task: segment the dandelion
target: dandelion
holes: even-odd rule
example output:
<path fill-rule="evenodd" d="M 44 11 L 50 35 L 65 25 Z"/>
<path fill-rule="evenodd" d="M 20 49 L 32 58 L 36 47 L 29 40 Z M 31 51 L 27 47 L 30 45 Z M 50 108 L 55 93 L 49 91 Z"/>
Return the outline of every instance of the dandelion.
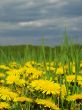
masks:
<path fill-rule="evenodd" d="M 42 91 L 42 93 L 50 94 L 54 94 L 57 95 L 55 94 L 60 95 L 61 89 L 60 84 L 52 82 L 53 81 L 45 80 L 35 80 L 33 81 L 32 81 L 30 85 L 31 85 L 31 88 L 32 86 L 35 90 L 40 91 Z"/>
<path fill-rule="evenodd" d="M 81 100 L 82 98 L 82 94 L 74 94 L 72 95 L 71 95 L 67 97 L 67 101 L 75 101 L 79 99 Z"/>
<path fill-rule="evenodd" d="M 24 96 L 20 97 L 18 97 L 14 99 L 14 102 L 18 102 L 16 101 L 21 102 L 32 102 L 34 101 L 30 98 L 28 98 Z"/>
<path fill-rule="evenodd" d="M 58 68 L 57 67 L 56 74 L 64 74 L 63 67 L 62 66 Z"/>
<path fill-rule="evenodd" d="M 5 76 L 4 73 L 0 73 L 0 78 L 4 77 Z"/>
<path fill-rule="evenodd" d="M 80 67 L 82 67 L 82 60 L 80 63 Z"/>
<path fill-rule="evenodd" d="M 53 66 L 52 66 L 47 66 L 47 71 L 53 71 L 54 73 L 55 69 Z"/>
<path fill-rule="evenodd" d="M 33 81 L 31 80 L 37 79 L 43 75 L 43 71 L 37 69 L 33 67 L 29 67 L 31 68 L 27 68 L 26 71 L 25 75 L 30 78 L 27 79 L 31 81 Z"/>
<path fill-rule="evenodd" d="M 30 85 L 32 85 L 30 86 L 36 89 L 34 90 L 38 90 L 39 92 L 39 90 L 43 92 L 41 93 L 52 94 L 59 94 L 60 92 L 60 85 L 50 81 L 46 80 L 36 80 L 32 81 Z"/>
<path fill-rule="evenodd" d="M 24 79 L 20 79 L 14 83 L 17 83 L 15 84 L 21 87 L 25 86 L 26 82 Z"/>
<path fill-rule="evenodd" d="M 4 65 L 0 65 L 0 69 L 6 70 L 10 70 L 10 68 L 8 66 Z"/>
<path fill-rule="evenodd" d="M 27 67 L 32 67 L 32 65 L 30 61 L 28 62 L 26 62 L 25 65 Z"/>
<path fill-rule="evenodd" d="M 78 81 L 78 84 L 81 88 L 82 86 L 82 81 Z"/>
<path fill-rule="evenodd" d="M 56 104 L 49 99 L 36 99 L 35 102 L 40 105 L 44 105 L 42 106 L 47 107 L 50 109 L 56 110 L 60 110 L 58 106 L 57 108 L 57 105 L 54 105 Z"/>
<path fill-rule="evenodd" d="M 75 65 L 73 65 L 72 68 L 72 72 L 75 73 L 76 72 L 75 68 L 76 70 Z"/>
<path fill-rule="evenodd" d="M 65 97 L 67 93 L 65 85 L 62 85 L 61 88 L 61 98 L 64 98 L 64 95 Z"/>
<path fill-rule="evenodd" d="M 11 84 L 15 83 L 19 81 L 19 75 L 8 75 L 6 78 L 6 82 L 7 84 Z"/>
<path fill-rule="evenodd" d="M 5 87 L 0 87 L 0 97 L 1 99 L 10 101 L 17 97 L 19 95 L 16 93 L 11 91 L 9 88 Z"/>
<path fill-rule="evenodd" d="M 75 81 L 75 77 L 77 76 L 74 75 L 70 75 L 66 76 L 67 83 L 68 82 L 72 82 L 73 81 L 74 82 Z M 78 75 L 77 77 L 77 81 L 82 81 L 82 76 Z"/>
<path fill-rule="evenodd" d="M 8 103 L 4 102 L 0 102 L 0 110 L 9 109 L 10 107 L 10 105 Z"/>

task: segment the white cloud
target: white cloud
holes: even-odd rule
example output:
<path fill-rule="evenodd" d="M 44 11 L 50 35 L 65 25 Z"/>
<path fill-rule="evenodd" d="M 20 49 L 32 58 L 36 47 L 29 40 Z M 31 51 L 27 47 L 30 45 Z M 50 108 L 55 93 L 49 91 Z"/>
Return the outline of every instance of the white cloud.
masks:
<path fill-rule="evenodd" d="M 48 21 L 46 20 L 35 20 L 37 21 L 24 22 L 19 22 L 18 25 L 22 27 L 29 27 L 33 28 L 34 26 L 34 28 L 37 27 L 43 27 L 47 25 Z"/>

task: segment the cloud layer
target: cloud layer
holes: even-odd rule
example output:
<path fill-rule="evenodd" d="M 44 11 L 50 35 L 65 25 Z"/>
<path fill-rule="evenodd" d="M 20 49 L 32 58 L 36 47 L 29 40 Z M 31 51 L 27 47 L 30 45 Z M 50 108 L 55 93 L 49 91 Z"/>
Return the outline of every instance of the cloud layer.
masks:
<path fill-rule="evenodd" d="M 32 44 L 40 44 L 41 42 L 41 37 L 45 36 L 43 37 L 48 40 L 46 40 L 45 44 L 50 44 L 48 45 L 54 44 L 58 44 L 62 42 L 63 37 L 65 29 L 66 26 L 67 30 L 67 31 L 69 35 L 69 38 L 71 38 L 71 35 L 75 40 L 77 39 L 76 36 L 78 36 L 78 40 L 81 44 L 80 38 L 81 40 L 82 33 L 81 28 L 82 30 L 82 4 L 81 0 L 43 0 L 45 1 L 39 0 L 0 0 L 0 43 L 1 45 L 14 44 L 23 44 L 27 43 Z"/>

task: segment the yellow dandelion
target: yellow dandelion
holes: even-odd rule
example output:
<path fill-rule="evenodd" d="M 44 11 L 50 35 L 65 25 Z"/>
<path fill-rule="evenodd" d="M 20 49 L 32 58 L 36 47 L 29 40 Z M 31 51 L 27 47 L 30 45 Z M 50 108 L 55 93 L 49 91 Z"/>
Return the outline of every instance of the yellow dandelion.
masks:
<path fill-rule="evenodd" d="M 4 65 L 0 65 L 0 69 L 6 70 L 10 70 L 10 68 L 8 66 Z"/>
<path fill-rule="evenodd" d="M 82 86 L 82 81 L 78 81 L 78 84 L 81 88 Z"/>
<path fill-rule="evenodd" d="M 19 81 L 19 75 L 8 75 L 6 78 L 6 82 L 7 84 L 11 84 L 15 83 Z"/>
<path fill-rule="evenodd" d="M 33 82 L 32 80 L 31 87 L 35 88 L 35 90 L 39 90 L 43 92 L 41 93 L 52 94 L 60 94 L 60 85 L 50 81 L 46 80 L 34 80 Z"/>
<path fill-rule="evenodd" d="M 54 105 L 56 104 L 49 99 L 36 99 L 35 102 L 40 105 L 44 105 L 42 106 L 47 107 L 54 110 L 60 110 L 59 107 L 56 106 L 58 105 Z"/>
<path fill-rule="evenodd" d="M 8 103 L 4 102 L 0 102 L 0 110 L 9 109 L 10 107 L 10 105 Z"/>
<path fill-rule="evenodd" d="M 82 81 L 82 76 L 78 75 L 77 77 L 77 81 Z"/>
<path fill-rule="evenodd" d="M 12 100 L 18 96 L 18 94 L 14 92 L 12 92 L 9 88 L 5 87 L 0 87 L 0 98 L 4 100 L 8 100 L 8 101 Z"/>
<path fill-rule="evenodd" d="M 66 75 L 66 80 L 67 82 L 71 82 L 75 80 L 75 75 L 68 75 L 67 77 Z"/>
<path fill-rule="evenodd" d="M 78 99 L 82 99 L 82 94 L 73 94 L 75 95 L 71 95 L 67 97 L 67 101 L 76 101 Z"/>
<path fill-rule="evenodd" d="M 7 75 L 19 75 L 23 74 L 25 70 L 23 69 L 25 68 L 20 68 L 18 69 L 11 69 L 5 73 L 7 73 Z"/>
<path fill-rule="evenodd" d="M 66 76 L 67 83 L 68 82 L 72 82 L 73 81 L 74 83 L 75 79 L 76 76 L 75 75 L 70 75 Z M 78 75 L 77 75 L 77 81 L 82 81 L 82 76 Z"/>
<path fill-rule="evenodd" d="M 67 93 L 65 85 L 62 85 L 61 88 L 61 96 L 63 99 L 65 95 L 66 96 Z"/>
<path fill-rule="evenodd" d="M 80 67 L 82 67 L 82 60 L 80 63 Z"/>
<path fill-rule="evenodd" d="M 11 84 L 15 83 L 17 85 L 21 86 L 25 86 L 26 81 L 24 79 L 20 79 L 20 76 L 18 75 L 8 75 L 6 78 L 6 82 L 7 84 Z"/>
<path fill-rule="evenodd" d="M 54 73 L 55 69 L 55 68 L 51 66 L 49 66 L 51 67 L 47 66 L 47 71 L 53 71 Z"/>
<path fill-rule="evenodd" d="M 72 68 L 72 72 L 75 73 L 76 71 L 75 65 L 73 65 Z"/>
<path fill-rule="evenodd" d="M 25 86 L 26 82 L 24 79 L 20 79 L 14 83 L 17 83 L 15 84 L 21 87 Z"/>
<path fill-rule="evenodd" d="M 57 67 L 56 74 L 64 74 L 63 67 L 61 65 L 58 69 Z"/>
<path fill-rule="evenodd" d="M 28 62 L 26 62 L 25 65 L 27 67 L 32 67 L 32 65 L 30 61 Z"/>
<path fill-rule="evenodd" d="M 25 75 L 30 78 L 27 79 L 30 80 L 36 79 L 42 76 L 43 75 L 43 71 L 37 69 L 33 67 L 29 67 L 31 68 L 27 68 L 26 71 Z"/>
<path fill-rule="evenodd" d="M 16 101 L 21 102 L 32 102 L 34 101 L 30 98 L 28 98 L 24 96 L 20 97 L 18 97 L 14 99 L 14 102 L 18 102 Z"/>
<path fill-rule="evenodd" d="M 0 78 L 4 77 L 5 76 L 4 73 L 0 73 Z"/>
<path fill-rule="evenodd" d="M 38 91 L 42 91 L 42 93 L 51 94 L 55 94 L 60 95 L 61 89 L 60 84 L 52 82 L 53 81 L 45 80 L 36 80 L 32 81 L 30 85 L 31 85 L 31 87 Z"/>

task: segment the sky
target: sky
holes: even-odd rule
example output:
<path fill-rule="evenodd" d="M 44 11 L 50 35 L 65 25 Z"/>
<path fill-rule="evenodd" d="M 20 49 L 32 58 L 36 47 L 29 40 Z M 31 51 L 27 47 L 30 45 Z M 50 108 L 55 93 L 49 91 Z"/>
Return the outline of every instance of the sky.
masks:
<path fill-rule="evenodd" d="M 27 44 L 40 45 L 42 42 L 42 38 L 44 38 L 44 41 L 45 45 L 58 45 L 62 43 L 64 38 L 65 28 L 67 33 L 68 33 L 69 39 L 73 39 L 77 44 L 77 42 L 81 44 L 82 44 L 82 0 L 0 0 L 0 45 L 10 45 Z"/>

